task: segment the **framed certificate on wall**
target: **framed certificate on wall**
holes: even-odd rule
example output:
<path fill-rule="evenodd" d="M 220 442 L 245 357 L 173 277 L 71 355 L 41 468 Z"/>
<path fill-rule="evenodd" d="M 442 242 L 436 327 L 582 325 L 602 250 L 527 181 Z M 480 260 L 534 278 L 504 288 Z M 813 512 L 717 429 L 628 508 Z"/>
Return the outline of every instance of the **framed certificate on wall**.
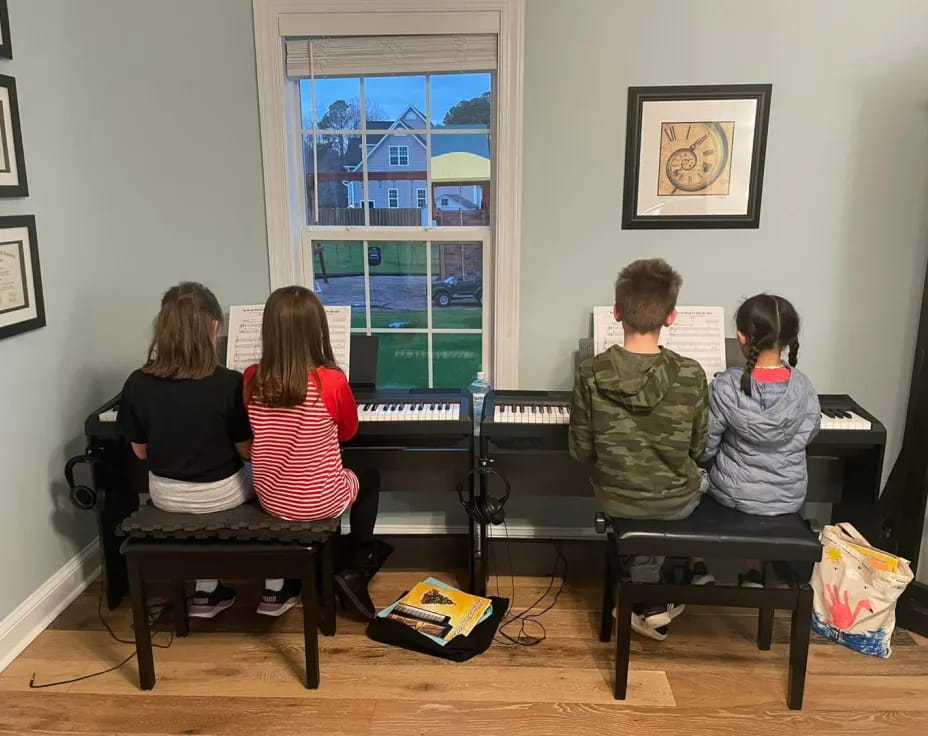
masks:
<path fill-rule="evenodd" d="M 14 77 L 0 75 L 0 197 L 24 197 L 28 195 L 28 189 L 16 85 Z"/>
<path fill-rule="evenodd" d="M 633 87 L 629 89 L 623 214 L 622 228 L 757 228 L 759 223 L 769 111 L 772 88 L 770 84 L 670 87 Z"/>
<path fill-rule="evenodd" d="M 43 327 L 46 323 L 43 294 L 34 216 L 20 216 L 0 217 L 0 339 Z"/>

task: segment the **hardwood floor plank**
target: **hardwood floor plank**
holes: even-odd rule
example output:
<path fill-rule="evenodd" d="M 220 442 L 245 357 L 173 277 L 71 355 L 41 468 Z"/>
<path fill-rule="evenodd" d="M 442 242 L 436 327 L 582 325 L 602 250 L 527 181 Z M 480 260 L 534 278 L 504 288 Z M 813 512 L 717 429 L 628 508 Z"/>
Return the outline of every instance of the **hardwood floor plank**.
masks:
<path fill-rule="evenodd" d="M 449 703 L 429 702 L 425 703 L 380 701 L 376 705 L 370 732 L 371 736 L 395 736 L 399 734 L 414 734 L 418 736 L 444 736 L 461 731 L 461 726 L 466 723 L 468 732 L 485 736 L 511 736 L 516 733 L 536 736 L 603 736 L 607 734 L 646 734 L 650 736 L 678 736 L 683 733 L 693 736 L 780 736 L 787 733 L 838 736 L 853 734 L 884 736 L 921 733 L 928 724 L 928 715 L 922 713 L 876 712 L 844 712 L 838 719 L 832 714 L 787 711 L 784 704 L 782 708 L 733 710 L 708 707 L 701 709 L 674 709 L 670 718 L 666 710 L 648 709 L 615 704 L 537 703 L 492 704 L 471 702 Z"/>
<path fill-rule="evenodd" d="M 302 656 L 287 660 L 276 656 L 260 663 L 236 663 L 156 662 L 157 681 L 156 692 L 160 695 L 234 697 L 250 696 L 322 699 L 348 699 L 362 693 L 368 699 L 434 699 L 450 701 L 474 699 L 496 702 L 568 699 L 601 702 L 611 702 L 611 672 L 594 668 L 556 668 L 534 667 L 523 671 L 515 678 L 511 668 L 430 660 L 428 666 L 421 662 L 414 665 L 370 664 L 351 661 L 340 663 L 322 662 L 322 682 L 318 691 L 308 691 L 303 686 Z M 673 706 L 674 698 L 664 672 L 633 670 L 629 677 L 629 701 L 641 705 Z M 136 669 L 127 666 L 118 673 L 69 685 L 69 692 L 138 694 Z M 76 673 L 92 671 L 92 664 L 71 662 Z"/>
<path fill-rule="evenodd" d="M 345 701 L 246 697 L 242 698 L 178 697 L 152 694 L 147 696 L 71 694 L 48 692 L 24 694 L 0 693 L 0 734 L 5 730 L 24 733 L 85 734 L 116 733 L 148 736 L 152 734 L 189 734 L 225 736 L 251 736 L 264 733 L 276 736 L 301 736 L 310 733 L 356 736 L 367 734 L 374 707 L 374 701 L 356 697 Z"/>

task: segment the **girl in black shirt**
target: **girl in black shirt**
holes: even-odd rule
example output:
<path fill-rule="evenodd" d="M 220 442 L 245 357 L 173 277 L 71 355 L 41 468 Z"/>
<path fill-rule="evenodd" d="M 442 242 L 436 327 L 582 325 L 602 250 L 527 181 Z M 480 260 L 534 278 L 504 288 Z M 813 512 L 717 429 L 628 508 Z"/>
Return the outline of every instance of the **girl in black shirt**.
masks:
<path fill-rule="evenodd" d="M 241 374 L 218 365 L 216 340 L 224 317 L 214 294 L 202 284 L 186 282 L 167 290 L 162 300 L 146 365 L 129 376 L 122 393 L 118 420 L 137 457 L 148 461 L 150 498 L 156 507 L 171 512 L 208 513 L 234 508 L 253 496 L 251 480 L 242 460 L 250 457 L 252 434 L 243 402 Z M 209 619 L 235 602 L 234 591 L 215 580 L 198 580 L 190 615 Z"/>

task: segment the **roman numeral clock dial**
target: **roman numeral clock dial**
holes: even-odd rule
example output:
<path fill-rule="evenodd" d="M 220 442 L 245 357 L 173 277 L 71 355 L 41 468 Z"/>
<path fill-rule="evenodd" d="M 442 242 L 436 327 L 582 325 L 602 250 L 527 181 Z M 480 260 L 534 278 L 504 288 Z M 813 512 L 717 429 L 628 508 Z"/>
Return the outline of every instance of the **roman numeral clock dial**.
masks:
<path fill-rule="evenodd" d="M 677 122 L 662 124 L 661 149 L 662 170 L 659 180 L 659 195 L 714 194 L 728 193 L 727 175 L 723 191 L 715 191 L 715 186 L 722 174 L 728 171 L 731 132 L 733 128 L 732 123 Z"/>

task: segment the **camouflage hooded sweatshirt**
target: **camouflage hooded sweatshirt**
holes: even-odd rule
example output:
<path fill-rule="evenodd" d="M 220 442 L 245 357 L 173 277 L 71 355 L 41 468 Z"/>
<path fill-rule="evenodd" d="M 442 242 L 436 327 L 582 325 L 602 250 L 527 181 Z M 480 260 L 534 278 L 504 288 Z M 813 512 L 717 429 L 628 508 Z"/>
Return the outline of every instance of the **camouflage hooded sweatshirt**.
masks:
<path fill-rule="evenodd" d="M 592 465 L 591 483 L 606 512 L 615 517 L 637 518 L 670 516 L 682 510 L 699 492 L 702 472 L 696 464 L 706 446 L 708 422 L 706 376 L 699 363 L 666 349 L 655 355 L 636 354 L 615 346 L 581 364 L 576 377 L 570 420 L 569 452 L 577 461 Z"/>

